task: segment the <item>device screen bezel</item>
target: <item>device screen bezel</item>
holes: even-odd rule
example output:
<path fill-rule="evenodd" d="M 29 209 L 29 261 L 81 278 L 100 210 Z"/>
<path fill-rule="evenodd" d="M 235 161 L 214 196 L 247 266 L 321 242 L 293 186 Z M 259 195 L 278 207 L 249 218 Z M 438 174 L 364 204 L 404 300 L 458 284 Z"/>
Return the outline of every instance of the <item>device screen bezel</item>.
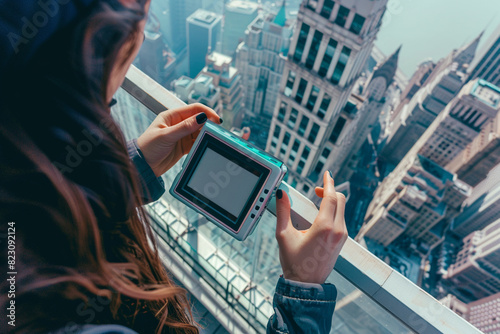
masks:
<path fill-rule="evenodd" d="M 232 146 L 216 137 L 208 133 L 204 133 L 196 150 L 185 168 L 176 188 L 176 192 L 185 199 L 223 224 L 228 228 L 235 232 L 239 231 L 248 213 L 252 210 L 254 202 L 258 199 L 271 172 L 269 168 L 246 155 Z M 237 217 L 188 186 L 188 184 L 198 165 L 201 159 L 208 148 L 236 164 L 245 170 L 255 175 L 259 178 L 251 194 L 240 213 Z"/>

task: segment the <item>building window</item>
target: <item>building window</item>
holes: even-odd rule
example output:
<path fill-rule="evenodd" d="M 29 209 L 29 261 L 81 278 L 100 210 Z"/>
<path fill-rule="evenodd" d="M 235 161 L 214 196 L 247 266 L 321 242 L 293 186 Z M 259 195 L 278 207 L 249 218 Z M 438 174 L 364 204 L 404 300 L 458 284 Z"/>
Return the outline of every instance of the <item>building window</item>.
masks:
<path fill-rule="evenodd" d="M 289 161 L 292 162 L 296 159 L 295 158 L 300 146 L 300 141 L 296 139 L 295 140 L 291 150 L 289 158 Z"/>
<path fill-rule="evenodd" d="M 322 119 L 324 118 L 329 107 L 331 102 L 331 97 L 327 94 L 325 93 L 321 104 L 317 114 L 320 119 Z"/>
<path fill-rule="evenodd" d="M 340 6 L 335 22 L 336 24 L 342 27 L 344 27 L 348 16 L 350 11 L 349 9 L 343 6 Z"/>
<path fill-rule="evenodd" d="M 328 159 L 329 155 L 330 155 L 331 151 L 329 148 L 325 147 L 323 151 L 321 156 L 325 158 L 326 159 Z"/>
<path fill-rule="evenodd" d="M 301 174 L 308 158 L 310 153 L 310 148 L 306 146 L 305 146 L 302 154 L 298 165 L 297 168 L 297 173 Z"/>
<path fill-rule="evenodd" d="M 290 141 L 291 136 L 289 132 L 286 132 L 284 136 L 283 143 L 284 146 L 288 146 L 288 145 Z"/>
<path fill-rule="evenodd" d="M 279 138 L 281 130 L 280 126 L 276 125 L 275 128 L 274 132 L 273 137 L 278 138 Z"/>
<path fill-rule="evenodd" d="M 346 122 L 346 119 L 342 118 L 344 117 L 339 117 L 339 118 L 335 126 L 329 139 L 329 141 L 335 144 L 340 136 Z"/>
<path fill-rule="evenodd" d="M 318 0 L 308 0 L 307 3 L 307 8 L 308 8 L 314 11 L 316 10 L 318 4 Z"/>
<path fill-rule="evenodd" d="M 351 51 L 352 50 L 345 46 L 343 48 L 337 64 L 331 79 L 331 82 L 336 85 L 339 83 L 343 74 L 350 55 Z"/>
<path fill-rule="evenodd" d="M 302 78 L 300 81 L 298 89 L 296 94 L 295 99 L 297 102 L 297 103 L 301 104 L 307 86 L 307 82 L 306 80 Z"/>
<path fill-rule="evenodd" d="M 329 42 L 327 47 L 322 61 L 320 67 L 318 71 L 318 73 L 321 77 L 325 77 L 327 73 L 332 60 L 338 43 L 333 39 L 330 38 Z"/>
<path fill-rule="evenodd" d="M 305 67 L 309 69 L 312 69 L 314 65 L 316 58 L 321 42 L 323 35 L 320 31 L 316 30 L 314 34 L 313 38 L 309 52 L 308 57 L 307 56 Z"/>
<path fill-rule="evenodd" d="M 315 176 L 319 175 L 324 167 L 324 163 L 320 161 L 321 162 L 318 162 L 315 168 L 313 173 L 317 175 Z"/>
<path fill-rule="evenodd" d="M 293 71 L 289 71 L 289 73 L 285 89 L 284 90 L 284 95 L 288 97 L 290 97 L 292 93 L 295 80 L 296 76 L 296 73 Z"/>
<path fill-rule="evenodd" d="M 306 106 L 308 110 L 312 111 L 313 110 L 319 95 L 320 89 L 317 87 L 313 85 L 309 97 L 308 101 Z"/>
<path fill-rule="evenodd" d="M 279 111 L 278 116 L 278 120 L 281 122 L 283 122 L 285 118 L 287 108 L 287 104 L 285 102 L 281 102 Z"/>
<path fill-rule="evenodd" d="M 304 184 L 303 187 L 303 192 L 307 194 L 309 192 L 310 188 L 310 186 L 306 184 Z"/>
<path fill-rule="evenodd" d="M 309 118 L 304 115 L 303 115 L 300 123 L 299 128 L 297 132 L 300 136 L 304 136 L 305 132 L 309 122 Z"/>
<path fill-rule="evenodd" d="M 310 133 L 308 137 L 308 141 L 314 144 L 315 141 L 318 135 L 320 127 L 318 124 L 314 123 L 311 129 Z"/>
<path fill-rule="evenodd" d="M 324 18 L 329 19 L 333 9 L 335 3 L 331 0 L 325 0 L 324 3 L 321 13 L 321 16 L 326 17 Z"/>
<path fill-rule="evenodd" d="M 300 62 L 302 58 L 302 56 L 309 32 L 310 28 L 308 24 L 302 23 L 301 30 L 300 30 L 296 48 L 293 58 L 295 62 Z"/>
<path fill-rule="evenodd" d="M 298 115 L 298 111 L 296 109 L 292 109 L 290 115 L 288 122 L 288 127 L 293 130 L 295 126 L 297 119 Z"/>
<path fill-rule="evenodd" d="M 358 14 L 355 14 L 353 21 L 349 30 L 354 33 L 358 35 L 359 35 L 361 31 L 365 21 L 365 18 L 362 16 Z"/>

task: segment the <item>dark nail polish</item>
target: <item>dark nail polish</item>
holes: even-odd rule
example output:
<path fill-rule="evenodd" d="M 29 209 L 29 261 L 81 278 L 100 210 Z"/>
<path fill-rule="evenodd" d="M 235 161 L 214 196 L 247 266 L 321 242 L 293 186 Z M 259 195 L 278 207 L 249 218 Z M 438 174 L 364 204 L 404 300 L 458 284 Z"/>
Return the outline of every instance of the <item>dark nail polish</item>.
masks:
<path fill-rule="evenodd" d="M 207 115 L 204 113 L 199 114 L 196 118 L 196 120 L 198 124 L 202 124 L 206 122 L 207 120 Z"/>
<path fill-rule="evenodd" d="M 221 117 L 220 119 L 220 124 L 222 124 L 223 123 L 223 119 Z"/>
<path fill-rule="evenodd" d="M 276 193 L 276 197 L 279 199 L 281 199 L 283 196 L 283 191 L 280 189 L 278 189 Z"/>
<path fill-rule="evenodd" d="M 117 100 L 113 98 L 109 104 L 109 106 L 110 108 L 117 104 Z"/>
<path fill-rule="evenodd" d="M 333 180 L 334 179 L 333 175 L 331 171 L 329 171 L 330 176 Z"/>

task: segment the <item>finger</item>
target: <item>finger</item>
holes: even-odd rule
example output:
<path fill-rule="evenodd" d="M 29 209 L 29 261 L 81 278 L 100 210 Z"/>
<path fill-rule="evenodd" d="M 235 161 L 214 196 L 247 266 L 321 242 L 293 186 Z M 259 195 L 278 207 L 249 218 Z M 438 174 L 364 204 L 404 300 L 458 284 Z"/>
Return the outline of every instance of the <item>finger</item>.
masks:
<path fill-rule="evenodd" d="M 175 125 L 166 128 L 166 135 L 168 135 L 170 141 L 178 141 L 196 132 L 201 129 L 206 121 L 206 116 L 203 112 L 197 115 L 194 115 Z"/>
<path fill-rule="evenodd" d="M 204 105 L 199 103 L 195 103 L 178 108 L 166 111 L 164 115 L 166 121 L 175 114 L 177 116 L 184 120 L 200 113 L 205 113 L 210 120 L 216 123 L 221 123 L 220 118 L 214 110 Z"/>
<path fill-rule="evenodd" d="M 282 242 L 284 238 L 286 233 L 290 227 L 293 227 L 290 216 L 290 207 L 291 209 L 290 201 L 287 194 L 280 189 L 276 193 L 276 206 L 277 220 L 276 237 L 278 242 Z"/>
<path fill-rule="evenodd" d="M 316 187 L 315 190 L 316 195 L 321 198 L 323 198 L 324 192 L 324 188 L 322 187 Z"/>
<path fill-rule="evenodd" d="M 337 205 L 338 200 L 337 193 L 335 190 L 334 181 L 329 172 L 325 171 L 323 179 L 324 183 L 323 198 L 321 202 L 320 209 L 318 215 L 321 219 L 317 219 L 319 220 L 313 224 L 313 227 L 316 226 L 320 228 L 325 227 L 329 227 L 333 224 L 333 220 L 335 216 Z"/>

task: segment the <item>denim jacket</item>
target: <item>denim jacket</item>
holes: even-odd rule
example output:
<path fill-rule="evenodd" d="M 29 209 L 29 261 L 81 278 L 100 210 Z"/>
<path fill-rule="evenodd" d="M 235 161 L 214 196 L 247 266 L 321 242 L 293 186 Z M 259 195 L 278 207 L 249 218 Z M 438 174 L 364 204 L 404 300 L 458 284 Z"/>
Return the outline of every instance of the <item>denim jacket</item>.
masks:
<path fill-rule="evenodd" d="M 317 284 L 297 282 L 279 277 L 273 300 L 273 307 L 274 313 L 270 318 L 267 325 L 267 334 L 296 333 L 330 333 L 332 318 L 336 303 L 337 291 L 335 286 L 331 284 Z M 128 142 L 128 152 L 139 173 L 143 190 L 144 203 L 148 203 L 159 199 L 165 191 L 164 184 L 161 178 L 157 178 L 145 160 L 135 140 Z M 137 334 L 134 330 L 118 325 L 84 325 L 78 333 L 87 334 Z M 64 332 L 53 332 L 59 334 Z"/>

